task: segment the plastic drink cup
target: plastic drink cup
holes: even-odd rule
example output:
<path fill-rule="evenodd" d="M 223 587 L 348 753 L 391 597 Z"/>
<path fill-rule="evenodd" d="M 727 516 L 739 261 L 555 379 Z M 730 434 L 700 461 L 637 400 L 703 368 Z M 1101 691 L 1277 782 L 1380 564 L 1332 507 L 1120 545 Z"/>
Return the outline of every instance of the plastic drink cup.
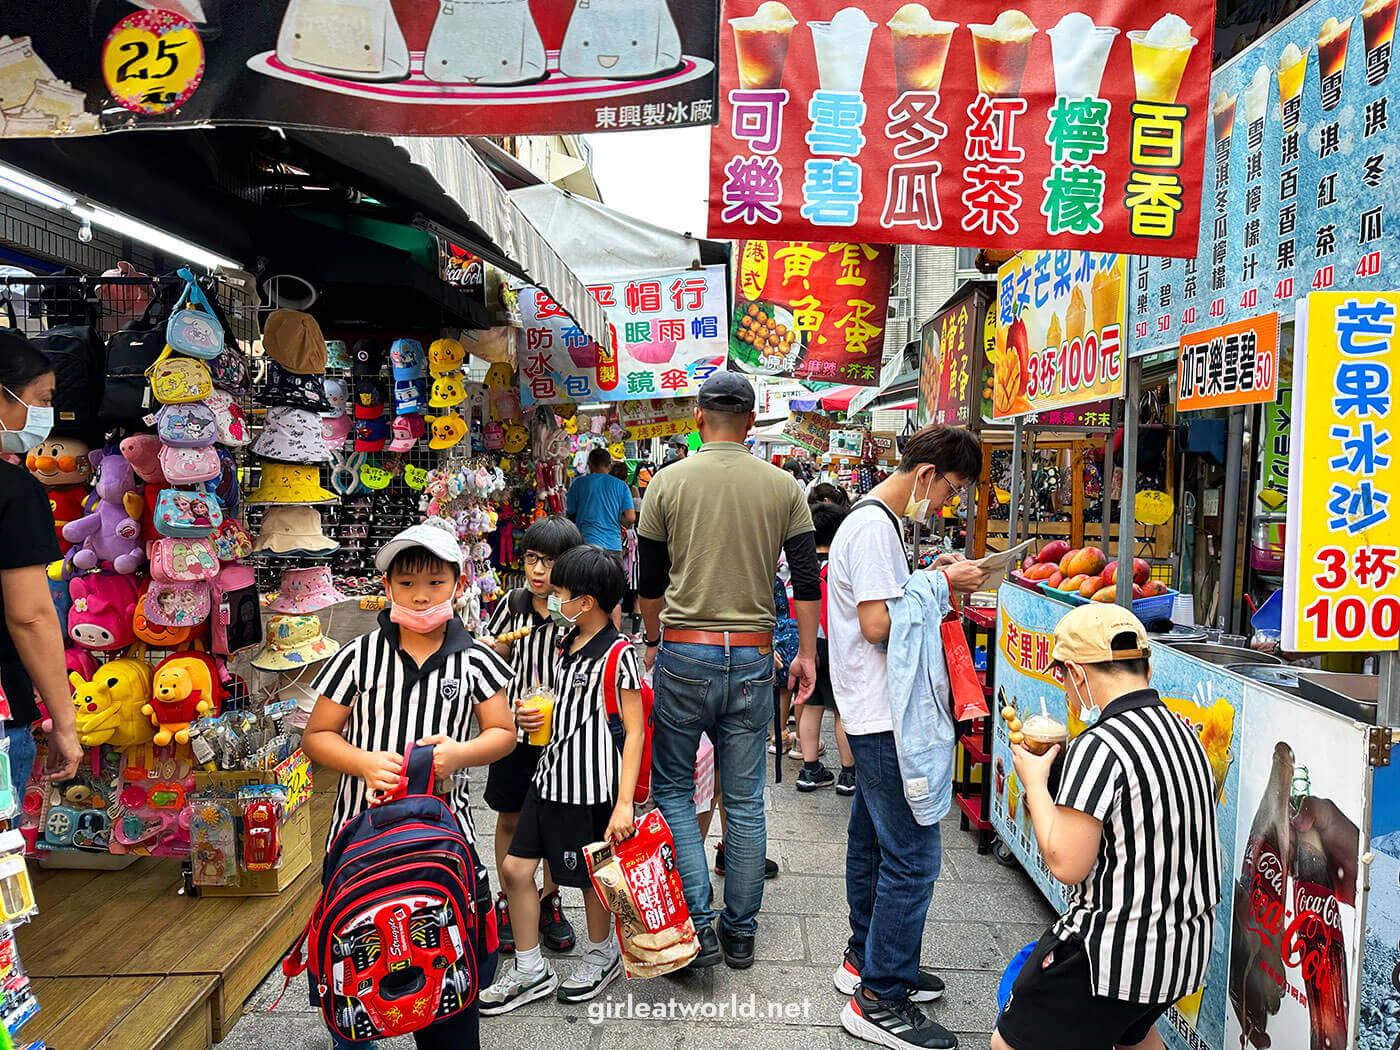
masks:
<path fill-rule="evenodd" d="M 1129 35 L 1137 98 L 1145 102 L 1174 103 L 1186 65 L 1197 41 L 1193 37 L 1189 44 L 1165 46 L 1151 43 L 1146 40 L 1146 30 L 1134 30 Z"/>
<path fill-rule="evenodd" d="M 1334 18 L 1329 18 L 1319 31 L 1317 41 L 1321 105 L 1323 109 L 1330 110 L 1340 101 L 1352 18 L 1339 22 Z"/>
<path fill-rule="evenodd" d="M 906 92 L 939 92 L 952 36 L 959 23 L 943 21 L 932 22 L 920 31 L 891 21 L 890 26 L 894 58 L 896 90 L 897 96 Z"/>
<path fill-rule="evenodd" d="M 1057 720 L 1044 715 L 1036 714 L 1025 720 L 1022 727 L 1025 748 L 1035 754 L 1044 755 L 1056 745 L 1065 746 L 1069 738 L 1068 727 Z"/>
<path fill-rule="evenodd" d="M 554 696 L 547 692 L 541 691 L 532 695 L 525 700 L 522 705 L 538 711 L 544 716 L 544 722 L 538 729 L 530 731 L 527 736 L 528 743 L 535 746 L 542 746 L 548 743 L 551 737 L 552 727 L 552 715 L 556 702 Z"/>
<path fill-rule="evenodd" d="M 729 24 L 734 35 L 740 85 L 745 90 L 777 90 L 781 85 L 793 27 L 797 24 L 785 7 L 765 4 L 752 16 L 730 19 Z"/>
<path fill-rule="evenodd" d="M 1022 37 L 1007 37 L 994 34 L 992 25 L 974 24 L 970 26 L 972 32 L 974 55 L 979 91 L 989 96 L 1019 96 L 1034 34 Z"/>
<path fill-rule="evenodd" d="M 808 22 L 812 34 L 820 89 L 826 91 L 857 93 L 861 91 L 870 42 L 875 25 L 857 9 L 847 7 L 829 22 Z M 860 16 L 860 22 L 851 16 L 841 19 L 848 11 Z"/>
<path fill-rule="evenodd" d="M 1368 85 L 1375 85 L 1385 78 L 1389 71 L 1390 56 L 1397 15 L 1397 0 L 1367 0 L 1362 9 L 1365 55 L 1366 77 Z"/>
<path fill-rule="evenodd" d="M 1086 35 L 1079 26 L 1067 25 L 1062 22 L 1046 31 L 1051 43 L 1053 72 L 1057 96 L 1076 99 L 1098 97 L 1108 57 L 1114 40 L 1119 32 L 1118 28 L 1093 26 Z"/>
<path fill-rule="evenodd" d="M 1110 324 L 1122 324 L 1123 318 L 1121 314 L 1123 277 L 1114 269 L 1097 271 L 1091 283 L 1091 297 L 1094 328 L 1101 333 Z"/>
<path fill-rule="evenodd" d="M 1299 51 L 1296 46 L 1290 43 L 1279 60 L 1278 75 L 1281 112 L 1283 131 L 1289 132 L 1295 129 L 1299 121 L 1301 112 L 1301 96 L 1305 80 L 1308 58 L 1311 49 Z M 1291 58 L 1290 52 L 1296 54 L 1297 58 Z"/>
<path fill-rule="evenodd" d="M 1021 790 L 1018 778 L 1014 772 L 1009 772 L 1007 776 L 1007 811 L 1011 822 L 1017 821 Z"/>
<path fill-rule="evenodd" d="M 1238 95 L 1227 95 L 1222 92 L 1217 95 L 1212 104 L 1212 115 L 1217 151 L 1228 153 L 1228 144 L 1232 136 L 1237 106 Z"/>

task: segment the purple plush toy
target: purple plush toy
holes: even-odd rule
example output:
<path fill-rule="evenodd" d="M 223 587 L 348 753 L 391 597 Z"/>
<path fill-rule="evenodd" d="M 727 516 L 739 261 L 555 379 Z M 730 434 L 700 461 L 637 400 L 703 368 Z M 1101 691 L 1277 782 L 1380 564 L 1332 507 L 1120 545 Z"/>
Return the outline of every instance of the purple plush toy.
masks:
<path fill-rule="evenodd" d="M 131 465 L 117 452 L 94 450 L 89 457 L 98 474 L 94 492 L 98 499 L 97 507 L 84 517 L 68 523 L 63 528 L 63 538 L 76 545 L 70 553 L 71 565 L 84 571 L 96 568 L 103 562 L 109 563 L 118 573 L 133 574 L 142 566 L 144 555 L 140 540 L 141 531 L 140 520 L 144 502 Z"/>

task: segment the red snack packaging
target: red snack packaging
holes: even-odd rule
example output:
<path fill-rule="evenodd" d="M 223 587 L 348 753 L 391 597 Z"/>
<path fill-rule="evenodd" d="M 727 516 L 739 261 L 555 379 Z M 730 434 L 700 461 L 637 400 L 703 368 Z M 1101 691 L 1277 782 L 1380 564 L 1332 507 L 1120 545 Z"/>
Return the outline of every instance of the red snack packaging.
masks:
<path fill-rule="evenodd" d="M 641 817 L 635 835 L 617 844 L 602 842 L 585 847 L 585 855 L 591 879 L 600 899 L 613 914 L 628 978 L 651 978 L 686 967 L 699 951 L 696 934 L 684 897 L 682 883 L 676 866 L 673 839 L 663 815 L 655 810 Z"/>

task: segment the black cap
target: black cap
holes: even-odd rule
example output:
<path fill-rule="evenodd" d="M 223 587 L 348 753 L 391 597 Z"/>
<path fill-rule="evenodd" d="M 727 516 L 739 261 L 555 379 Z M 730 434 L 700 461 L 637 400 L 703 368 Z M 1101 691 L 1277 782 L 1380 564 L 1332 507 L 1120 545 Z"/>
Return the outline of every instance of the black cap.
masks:
<path fill-rule="evenodd" d="M 755 394 L 752 386 L 746 378 L 737 373 L 726 371 L 716 371 L 702 385 L 697 396 L 700 408 L 738 414 L 753 412 L 755 405 Z"/>
<path fill-rule="evenodd" d="M 382 341 L 370 338 L 363 338 L 355 342 L 352 352 L 352 374 L 356 376 L 376 376 L 381 372 L 383 360 L 386 352 L 386 346 Z"/>

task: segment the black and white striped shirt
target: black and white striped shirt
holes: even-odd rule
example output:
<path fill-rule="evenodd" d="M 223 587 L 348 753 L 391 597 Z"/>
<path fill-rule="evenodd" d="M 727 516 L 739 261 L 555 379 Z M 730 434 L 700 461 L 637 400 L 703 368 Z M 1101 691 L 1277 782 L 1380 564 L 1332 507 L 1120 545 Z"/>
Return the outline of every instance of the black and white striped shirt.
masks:
<path fill-rule="evenodd" d="M 392 751 L 402 755 L 411 742 L 439 733 L 458 741 L 468 740 L 474 705 L 492 698 L 510 682 L 510 668 L 496 653 L 474 641 L 459 619 L 449 619 L 442 646 L 420 668 L 399 647 L 399 628 L 385 611 L 380 614 L 378 629 L 349 642 L 320 669 L 312 685 L 318 694 L 351 709 L 342 734 L 351 745 L 369 751 Z M 349 818 L 367 809 L 366 787 L 362 778 L 342 774 L 331 823 L 331 838 Z M 461 820 L 468 839 L 475 841 L 465 777 L 457 777 L 448 802 Z"/>
<path fill-rule="evenodd" d="M 616 798 L 620 761 L 608 724 L 604 680 L 609 652 L 622 635 L 609 623 L 575 653 L 568 652 L 577 631 L 572 629 L 560 641 L 554 675 L 556 699 L 551 733 L 535 771 L 533 782 L 542 800 L 583 805 L 614 802 Z M 621 650 L 614 676 L 619 701 L 622 690 L 638 691 L 641 686 L 641 668 L 634 648 L 630 644 Z"/>
<path fill-rule="evenodd" d="M 1201 987 L 1209 959 L 1214 912 L 1221 893 L 1221 863 L 1216 820 L 1214 779 L 1208 759 L 1193 729 L 1164 705 L 1154 689 L 1131 692 L 1107 705 L 1098 721 L 1070 744 L 1056 802 L 1100 819 L 1104 831 L 1095 865 L 1084 881 L 1069 891 L 1068 908 L 1054 928 L 1063 940 L 1078 934 L 1085 943 L 1095 995 L 1149 1005 L 1172 1002 Z"/>
<path fill-rule="evenodd" d="M 513 644 L 508 662 L 513 676 L 507 692 L 512 706 L 529 695 L 535 685 L 554 688 L 553 676 L 561 630 L 548 615 L 540 616 L 534 608 L 532 595 L 528 588 L 518 588 L 508 593 L 497 605 L 486 626 L 486 634 L 494 639 L 505 633 L 527 627 L 531 628 L 530 634 Z M 526 734 L 518 729 L 518 740 L 524 740 Z"/>

